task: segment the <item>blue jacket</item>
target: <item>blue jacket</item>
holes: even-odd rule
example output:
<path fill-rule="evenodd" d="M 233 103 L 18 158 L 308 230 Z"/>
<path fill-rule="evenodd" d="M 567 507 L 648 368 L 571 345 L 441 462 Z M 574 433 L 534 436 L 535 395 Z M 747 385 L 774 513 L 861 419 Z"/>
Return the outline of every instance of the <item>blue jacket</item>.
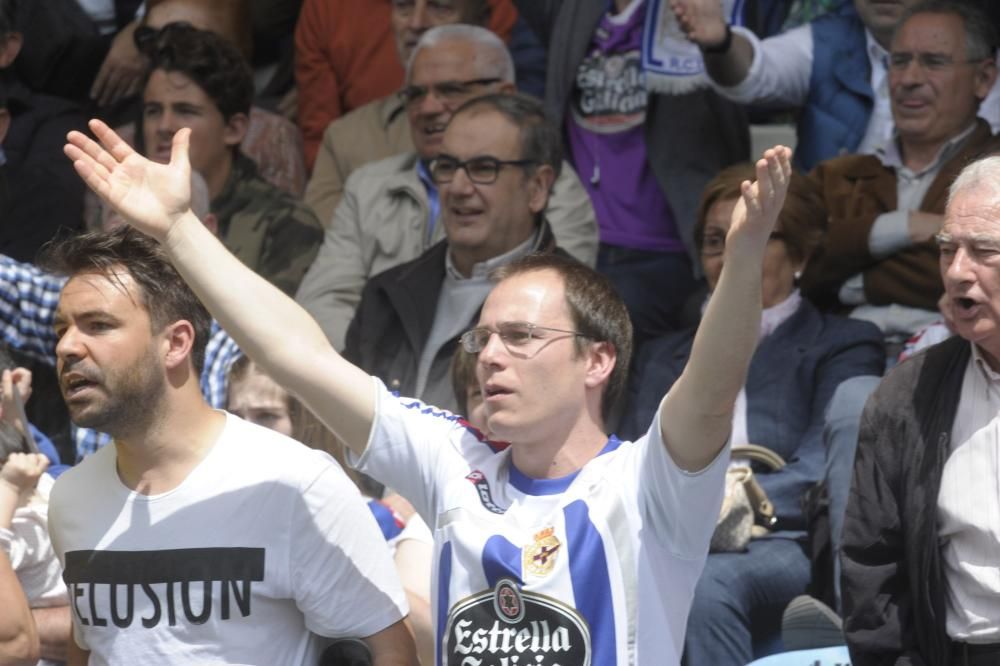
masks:
<path fill-rule="evenodd" d="M 856 151 L 865 134 L 874 104 L 874 96 L 870 83 L 871 72 L 864 26 L 856 15 L 836 15 L 828 14 L 811 23 L 813 42 L 813 63 L 808 97 L 799 114 L 795 155 L 796 167 L 807 172 L 821 161 Z"/>
<path fill-rule="evenodd" d="M 821 313 L 805 299 L 798 310 L 760 343 L 752 358 L 746 385 L 747 405 L 747 430 L 750 442 L 770 448 L 785 459 L 787 466 L 779 472 L 758 474 L 759 480 L 775 507 L 779 530 L 805 530 L 800 503 L 803 493 L 821 478 L 825 461 L 823 434 L 826 408 L 837 386 L 846 379 L 861 375 L 882 375 L 885 355 L 880 331 L 871 323 Z M 690 355 L 695 329 L 670 334 L 646 344 L 636 363 L 621 431 L 622 437 L 631 439 L 647 430 L 663 396 L 680 375 Z"/>

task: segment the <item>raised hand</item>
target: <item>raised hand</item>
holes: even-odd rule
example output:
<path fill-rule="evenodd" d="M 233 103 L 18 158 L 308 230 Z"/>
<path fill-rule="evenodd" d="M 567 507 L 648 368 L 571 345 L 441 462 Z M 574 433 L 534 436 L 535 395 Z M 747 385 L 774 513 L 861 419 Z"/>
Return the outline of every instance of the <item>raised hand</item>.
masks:
<path fill-rule="evenodd" d="M 744 181 L 741 186 L 742 195 L 732 213 L 731 224 L 727 237 L 726 246 L 728 255 L 731 245 L 735 248 L 755 248 L 759 251 L 767 243 L 783 205 L 792 170 L 790 149 L 780 145 L 765 151 L 763 156 L 755 165 L 757 178 L 755 182 Z"/>
<path fill-rule="evenodd" d="M 30 453 L 11 453 L 0 469 L 0 480 L 22 495 L 35 487 L 40 477 L 50 464 L 48 458 L 42 454 Z"/>
<path fill-rule="evenodd" d="M 103 122 L 95 119 L 88 124 L 100 143 L 94 141 L 82 133 L 75 131 L 69 133 L 64 152 L 74 163 L 75 169 L 90 188 L 115 209 L 133 226 L 160 241 L 164 240 L 171 226 L 190 209 L 190 165 L 188 155 L 190 130 L 185 128 L 178 131 L 173 138 L 170 163 L 165 165 L 156 163 L 140 155 Z"/>
<path fill-rule="evenodd" d="M 23 434 L 27 431 L 27 424 L 21 422 L 18 410 L 15 406 L 13 392 L 16 386 L 23 403 L 27 403 L 32 391 L 32 373 L 28 369 L 19 367 L 12 370 L 4 370 L 0 379 L 0 420 L 7 422 Z"/>
<path fill-rule="evenodd" d="M 700 46 L 715 46 L 721 44 L 725 39 L 727 22 L 722 10 L 722 4 L 720 0 L 672 0 L 670 6 L 676 16 L 679 27 L 690 41 Z"/>

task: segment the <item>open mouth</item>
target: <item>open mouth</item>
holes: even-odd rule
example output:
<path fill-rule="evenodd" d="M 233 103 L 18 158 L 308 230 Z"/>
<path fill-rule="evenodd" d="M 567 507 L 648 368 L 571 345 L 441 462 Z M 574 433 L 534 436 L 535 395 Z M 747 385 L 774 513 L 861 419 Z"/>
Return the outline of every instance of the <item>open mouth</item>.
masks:
<path fill-rule="evenodd" d="M 446 126 L 445 124 L 428 124 L 423 127 L 423 133 L 427 136 L 431 136 L 438 135 L 442 134 L 445 130 Z"/>
<path fill-rule="evenodd" d="M 79 375 L 75 375 L 64 379 L 63 384 L 63 390 L 65 397 L 70 398 L 76 396 L 90 388 L 97 386 L 97 382 L 88 379 Z"/>

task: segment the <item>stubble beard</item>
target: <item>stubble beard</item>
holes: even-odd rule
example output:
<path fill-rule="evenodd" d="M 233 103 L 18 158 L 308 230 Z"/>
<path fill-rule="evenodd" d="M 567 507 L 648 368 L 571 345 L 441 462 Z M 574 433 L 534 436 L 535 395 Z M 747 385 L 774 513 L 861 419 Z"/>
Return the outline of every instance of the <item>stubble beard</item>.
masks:
<path fill-rule="evenodd" d="M 152 347 L 144 356 L 128 367 L 105 374 L 102 385 L 107 393 L 104 404 L 91 411 L 85 411 L 78 416 L 70 414 L 75 425 L 107 433 L 118 439 L 130 439 L 147 431 L 159 410 L 159 405 L 166 391 L 166 380 L 158 370 L 158 360 Z"/>

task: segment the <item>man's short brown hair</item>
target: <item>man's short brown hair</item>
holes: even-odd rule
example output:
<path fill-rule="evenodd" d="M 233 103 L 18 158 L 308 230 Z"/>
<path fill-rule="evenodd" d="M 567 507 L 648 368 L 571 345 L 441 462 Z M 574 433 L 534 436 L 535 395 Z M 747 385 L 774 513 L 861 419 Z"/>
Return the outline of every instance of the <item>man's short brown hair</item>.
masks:
<path fill-rule="evenodd" d="M 138 287 L 136 294 L 149 315 L 153 331 L 157 332 L 176 321 L 185 320 L 191 324 L 195 332 L 191 353 L 194 370 L 200 374 L 204 364 L 205 350 L 211 327 L 211 317 L 205 308 L 174 268 L 159 244 L 149 237 L 128 226 L 123 226 L 109 232 L 90 232 L 58 239 L 46 246 L 41 263 L 48 271 L 70 277 L 87 273 L 97 273 L 115 281 L 115 273 L 121 268 L 125 269 Z"/>

